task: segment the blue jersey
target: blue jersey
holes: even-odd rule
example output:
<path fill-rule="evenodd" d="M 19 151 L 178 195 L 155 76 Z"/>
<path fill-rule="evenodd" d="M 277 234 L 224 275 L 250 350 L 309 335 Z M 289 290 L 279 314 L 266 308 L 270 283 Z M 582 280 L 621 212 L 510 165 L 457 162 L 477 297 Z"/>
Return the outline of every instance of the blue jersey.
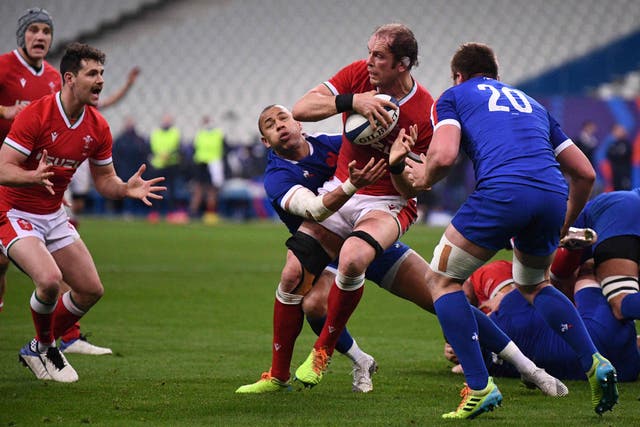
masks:
<path fill-rule="evenodd" d="M 432 121 L 435 129 L 442 124 L 457 124 L 461 130 L 461 146 L 473 163 L 477 189 L 490 188 L 508 188 L 512 184 L 517 183 L 568 195 L 568 189 L 555 156 L 571 141 L 542 105 L 521 91 L 494 79 L 483 77 L 476 77 L 450 88 L 441 95 L 434 105 L 432 111 Z"/>
<path fill-rule="evenodd" d="M 491 319 L 508 335 L 524 354 L 550 374 L 561 379 L 580 380 L 586 379 L 576 354 L 560 336 L 548 326 L 532 305 L 528 303 L 518 291 L 512 291 L 502 299 L 499 310 L 491 314 Z M 584 288 L 576 293 L 575 298 L 577 308 L 596 347 L 616 368 L 619 381 L 636 381 L 640 370 L 640 354 L 637 346 L 635 325 L 633 320 L 618 321 L 613 315 L 611 309 L 599 288 Z M 490 374 L 497 376 L 520 377 L 514 366 L 489 355 L 486 359 Z"/>
<path fill-rule="evenodd" d="M 592 251 L 601 243 L 609 238 L 626 235 L 640 236 L 640 223 L 636 216 L 640 209 L 640 188 L 627 191 L 617 191 L 606 193 L 602 193 L 587 203 L 574 224 L 574 226 L 582 228 L 588 227 L 593 229 L 598 233 L 598 238 L 595 244 L 590 248 Z"/>
<path fill-rule="evenodd" d="M 302 217 L 286 212 L 282 205 L 282 199 L 292 187 L 302 185 L 315 193 L 329 179 L 333 176 L 336 167 L 338 154 L 342 139 L 342 135 L 317 134 L 306 136 L 306 140 L 310 147 L 310 155 L 298 161 L 293 161 L 281 158 L 271 150 L 268 155 L 268 161 L 264 177 L 264 185 L 268 199 L 282 221 L 287 227 L 290 233 L 294 233 L 303 221 Z"/>

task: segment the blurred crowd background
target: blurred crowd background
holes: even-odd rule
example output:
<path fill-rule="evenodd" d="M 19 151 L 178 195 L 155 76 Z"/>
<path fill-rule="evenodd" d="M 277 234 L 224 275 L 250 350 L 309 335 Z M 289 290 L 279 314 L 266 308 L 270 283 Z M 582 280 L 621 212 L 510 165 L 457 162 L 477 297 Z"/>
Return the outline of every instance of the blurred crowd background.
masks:
<path fill-rule="evenodd" d="M 367 39 L 379 24 L 401 21 L 413 29 L 420 45 L 419 66 L 413 70 L 414 77 L 436 97 L 451 84 L 449 61 L 459 44 L 475 40 L 493 46 L 501 66 L 501 80 L 517 86 L 543 103 L 590 158 L 598 174 L 597 192 L 640 187 L 640 2 L 636 0 L 405 0 L 349 0 L 92 0 L 0 0 L 0 51 L 14 50 L 17 19 L 28 7 L 42 6 L 50 12 L 55 22 L 53 46 L 47 60 L 57 68 L 64 46 L 72 40 L 93 44 L 107 53 L 104 97 L 123 84 L 132 68 L 141 71 L 125 99 L 103 112 L 114 134 L 114 165 L 125 180 L 144 161 L 171 177 L 171 189 L 164 202 L 151 211 L 138 202 L 117 203 L 103 200 L 89 184 L 75 186 L 75 197 L 84 203 L 77 208 L 81 213 L 184 222 L 201 219 L 214 224 L 220 217 L 237 220 L 274 217 L 265 199 L 261 179 L 267 156 L 257 130 L 257 116 L 264 106 L 275 103 L 290 107 L 305 91 L 332 76 L 343 65 L 367 55 Z M 461 156 L 454 172 L 433 190 L 420 196 L 421 221 L 444 225 L 475 183 L 470 163 Z M 202 164 L 218 161 L 222 173 L 212 187 L 202 183 Z M 342 132 L 338 117 L 323 122 L 302 124 L 307 131 Z M 205 153 L 198 149 L 197 138 L 215 140 L 220 149 Z M 173 146 L 170 157 L 159 156 L 158 149 Z"/>

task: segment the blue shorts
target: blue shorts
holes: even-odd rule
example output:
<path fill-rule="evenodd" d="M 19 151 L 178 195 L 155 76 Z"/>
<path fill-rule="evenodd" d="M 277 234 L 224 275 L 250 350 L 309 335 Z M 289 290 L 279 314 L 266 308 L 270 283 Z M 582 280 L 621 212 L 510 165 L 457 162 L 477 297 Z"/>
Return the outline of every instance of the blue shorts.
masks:
<path fill-rule="evenodd" d="M 567 200 L 565 195 L 558 193 L 517 184 L 508 187 L 478 190 L 471 194 L 452 219 L 452 225 L 468 240 L 481 247 L 498 251 L 507 247 L 511 238 L 514 238 L 515 247 L 527 254 L 537 256 L 546 256 L 554 252 L 558 246 L 560 231 L 564 222 Z"/>
<path fill-rule="evenodd" d="M 406 257 L 411 248 L 407 245 L 399 241 L 398 240 L 380 255 L 375 258 L 366 271 L 365 275 L 367 279 L 375 283 L 382 288 L 388 289 L 394 277 L 399 265 Z M 328 266 L 337 270 L 338 261 L 337 258 Z"/>

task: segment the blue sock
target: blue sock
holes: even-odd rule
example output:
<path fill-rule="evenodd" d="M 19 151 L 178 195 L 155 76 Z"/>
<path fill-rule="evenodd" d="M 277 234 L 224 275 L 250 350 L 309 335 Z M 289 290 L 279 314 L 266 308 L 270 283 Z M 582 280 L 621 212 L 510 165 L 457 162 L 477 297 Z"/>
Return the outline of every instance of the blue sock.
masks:
<path fill-rule="evenodd" d="M 467 385 L 473 390 L 482 390 L 487 386 L 488 378 L 488 372 L 484 362 L 478 340 L 478 326 L 472 310 L 465 296 L 462 290 L 443 295 L 434 302 L 434 307 L 443 332 L 447 340 L 454 350 L 463 368 Z"/>
<path fill-rule="evenodd" d="M 335 349 L 342 354 L 346 354 L 348 350 L 352 347 L 353 343 L 353 339 L 348 331 L 346 325 L 338 339 Z M 321 332 L 326 319 L 326 316 L 319 318 L 311 318 L 308 316 L 306 316 L 307 321 L 310 326 L 315 334 L 319 336 Z"/>
<path fill-rule="evenodd" d="M 484 348 L 496 354 L 500 353 L 507 345 L 510 341 L 510 339 L 489 317 L 476 307 L 471 306 L 472 311 L 477 322 L 480 341 L 480 345 Z"/>
<path fill-rule="evenodd" d="M 588 333 L 584 324 L 575 307 L 568 298 L 553 286 L 547 286 L 540 291 L 534 299 L 533 304 L 536 309 L 548 325 L 565 340 L 578 356 L 584 372 L 586 372 L 592 367 L 592 355 L 597 351 Z"/>
<path fill-rule="evenodd" d="M 621 312 L 624 317 L 630 319 L 640 319 L 640 293 L 630 293 L 625 296 L 622 300 L 621 305 Z"/>

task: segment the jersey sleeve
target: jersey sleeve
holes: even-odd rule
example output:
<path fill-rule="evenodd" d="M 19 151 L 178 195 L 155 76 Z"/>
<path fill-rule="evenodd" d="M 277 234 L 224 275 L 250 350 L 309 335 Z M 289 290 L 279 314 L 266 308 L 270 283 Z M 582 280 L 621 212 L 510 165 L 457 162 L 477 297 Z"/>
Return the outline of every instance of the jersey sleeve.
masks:
<path fill-rule="evenodd" d="M 91 156 L 90 155 L 90 160 L 93 164 L 101 166 L 107 165 L 113 163 L 112 156 L 112 152 L 113 144 L 112 135 L 108 125 L 105 120 L 103 123 L 101 123 L 99 135 L 100 140 Z"/>
<path fill-rule="evenodd" d="M 296 178 L 292 175 L 290 171 L 284 168 L 278 168 L 267 172 L 264 179 L 264 186 L 268 199 L 272 204 L 282 206 L 283 199 L 293 187 L 299 185 Z"/>
<path fill-rule="evenodd" d="M 550 140 L 556 156 L 557 156 L 566 148 L 574 142 L 565 134 L 557 121 L 549 114 L 548 115 L 550 126 Z"/>
<path fill-rule="evenodd" d="M 40 119 L 34 120 L 33 116 L 38 114 L 35 108 L 29 106 L 18 115 L 17 115 L 5 140 L 4 143 L 28 157 L 31 153 L 38 136 L 41 130 L 40 128 L 42 123 Z"/>
<path fill-rule="evenodd" d="M 332 77 L 324 83 L 331 91 L 335 95 L 354 92 L 353 84 L 354 80 L 354 68 L 357 63 L 353 63 L 344 67 L 340 70 Z"/>
<path fill-rule="evenodd" d="M 434 132 L 440 126 L 447 124 L 451 124 L 460 128 L 460 119 L 456 107 L 455 97 L 452 90 L 446 90 L 436 101 L 432 106 L 431 116 L 431 120 Z"/>

